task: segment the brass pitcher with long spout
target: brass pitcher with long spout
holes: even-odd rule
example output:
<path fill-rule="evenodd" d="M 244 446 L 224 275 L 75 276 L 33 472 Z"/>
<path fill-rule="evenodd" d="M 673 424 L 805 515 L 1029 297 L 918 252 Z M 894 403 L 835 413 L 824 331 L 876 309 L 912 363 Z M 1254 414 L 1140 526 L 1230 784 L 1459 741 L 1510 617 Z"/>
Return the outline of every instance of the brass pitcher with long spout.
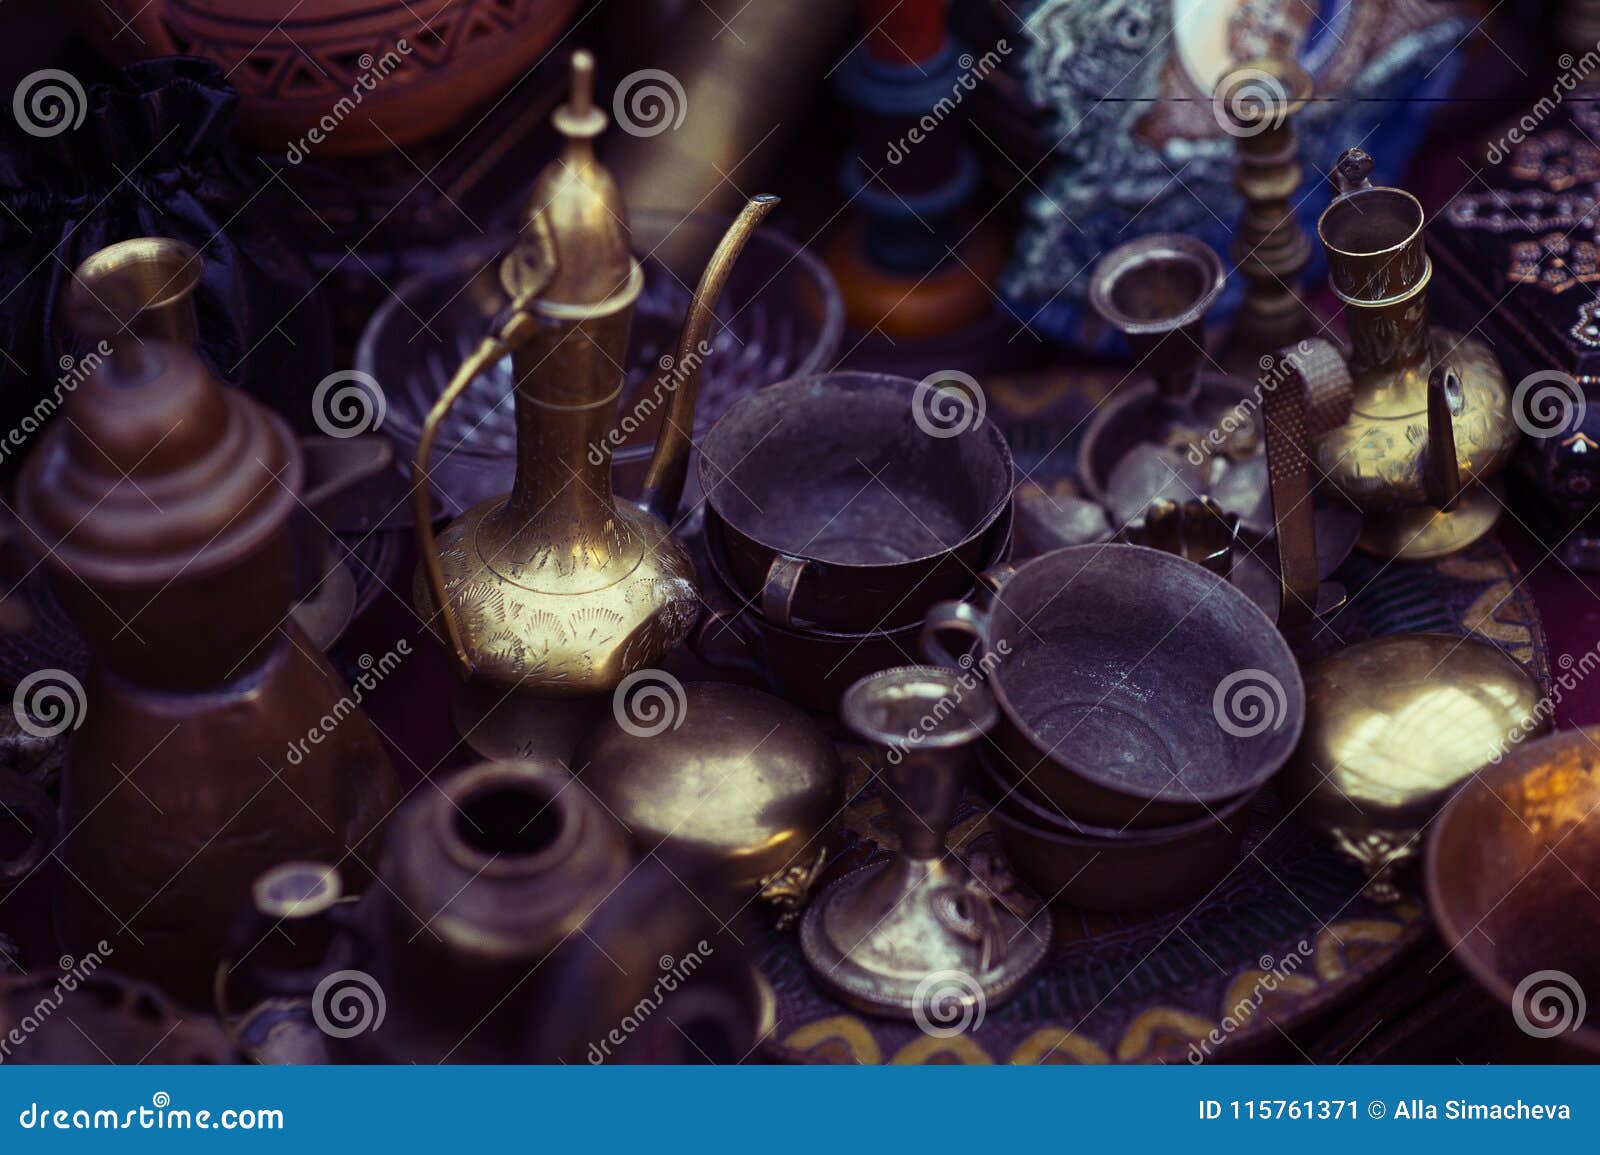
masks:
<path fill-rule="evenodd" d="M 607 692 L 633 671 L 652 665 L 690 630 L 700 608 L 691 558 L 667 529 L 686 477 L 699 370 L 716 300 L 742 247 L 777 198 L 759 195 L 747 204 L 710 259 L 689 307 L 675 362 L 677 382 L 639 504 L 614 496 L 609 455 L 634 305 L 643 286 L 643 269 L 631 253 L 625 210 L 618 187 L 592 150 L 607 118 L 592 102 L 594 58 L 581 50 L 573 55 L 571 99 L 552 116 L 564 149 L 538 176 L 523 212 L 519 242 L 500 264 L 500 280 L 511 302 L 432 408 L 414 455 L 413 511 L 422 560 L 415 593 L 418 608 L 430 616 L 437 609 L 450 648 L 465 677 L 544 698 Z M 512 493 L 476 505 L 434 538 L 428 507 L 428 464 L 438 427 L 453 403 L 478 374 L 507 355 L 512 359 L 517 430 L 517 468 Z"/>

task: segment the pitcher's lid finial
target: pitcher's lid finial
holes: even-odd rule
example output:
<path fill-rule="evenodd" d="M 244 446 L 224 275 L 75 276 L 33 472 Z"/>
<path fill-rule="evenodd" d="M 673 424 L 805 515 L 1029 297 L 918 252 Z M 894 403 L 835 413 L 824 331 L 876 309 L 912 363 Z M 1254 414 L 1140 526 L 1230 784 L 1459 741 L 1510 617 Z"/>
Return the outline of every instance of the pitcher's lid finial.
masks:
<path fill-rule="evenodd" d="M 1336 196 L 1342 196 L 1358 189 L 1370 187 L 1370 175 L 1374 167 L 1374 162 L 1371 156 L 1361 148 L 1356 147 L 1345 150 L 1336 163 L 1331 178 Z"/>
<path fill-rule="evenodd" d="M 568 101 L 555 112 L 552 119 L 556 127 L 563 135 L 573 139 L 591 139 L 603 133 L 607 123 L 605 115 L 593 102 L 595 58 L 589 51 L 580 49 L 574 52 L 571 58 L 571 84 Z"/>

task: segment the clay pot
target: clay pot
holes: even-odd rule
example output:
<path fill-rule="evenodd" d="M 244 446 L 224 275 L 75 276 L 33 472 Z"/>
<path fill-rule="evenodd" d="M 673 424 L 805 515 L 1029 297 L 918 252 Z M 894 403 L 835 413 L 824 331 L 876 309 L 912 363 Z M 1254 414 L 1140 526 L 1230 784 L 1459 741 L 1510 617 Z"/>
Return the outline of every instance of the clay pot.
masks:
<path fill-rule="evenodd" d="M 105 54 L 124 63 L 143 57 L 192 54 L 216 61 L 239 91 L 239 130 L 263 150 L 331 156 L 378 151 L 415 142 L 450 127 L 477 105 L 501 94 L 539 61 L 577 6 L 577 0 L 428 0 L 375 6 L 367 0 L 310 0 L 300 5 L 262 0 L 77 0 L 77 20 Z"/>

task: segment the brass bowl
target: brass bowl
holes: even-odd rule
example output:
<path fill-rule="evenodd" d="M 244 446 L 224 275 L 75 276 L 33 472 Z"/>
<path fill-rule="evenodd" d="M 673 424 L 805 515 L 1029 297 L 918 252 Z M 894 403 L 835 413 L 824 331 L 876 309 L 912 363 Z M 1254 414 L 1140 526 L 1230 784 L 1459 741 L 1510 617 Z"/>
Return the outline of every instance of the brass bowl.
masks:
<path fill-rule="evenodd" d="M 1455 957 L 1486 990 L 1509 1008 L 1522 1032 L 1541 1042 L 1540 1057 L 1600 1057 L 1600 901 L 1595 898 L 1600 864 L 1600 726 L 1560 733 L 1522 746 L 1466 784 L 1440 814 L 1428 843 L 1424 867 L 1428 902 L 1441 935 Z M 1588 1014 L 1577 1017 L 1580 1003 Z"/>

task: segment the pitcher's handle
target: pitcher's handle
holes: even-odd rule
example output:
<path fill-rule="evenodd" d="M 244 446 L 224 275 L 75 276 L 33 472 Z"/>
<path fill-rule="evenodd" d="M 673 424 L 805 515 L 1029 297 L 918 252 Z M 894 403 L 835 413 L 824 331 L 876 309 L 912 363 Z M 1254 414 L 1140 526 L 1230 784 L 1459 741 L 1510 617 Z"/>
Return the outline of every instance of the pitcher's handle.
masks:
<path fill-rule="evenodd" d="M 1453 424 L 1454 415 L 1463 407 L 1461 379 L 1452 365 L 1437 365 L 1431 372 L 1428 384 L 1427 403 L 1427 423 L 1428 435 L 1424 471 L 1425 492 L 1430 503 L 1440 510 L 1449 511 L 1454 508 L 1463 488 Z"/>
<path fill-rule="evenodd" d="M 428 465 L 436 435 L 443 420 L 462 393 L 483 370 L 509 353 L 509 345 L 492 335 L 485 338 L 459 368 L 425 420 L 412 462 L 411 506 L 419 553 L 430 595 L 443 621 L 448 643 L 463 677 L 470 677 L 475 669 L 447 594 L 431 516 L 431 484 Z"/>
<path fill-rule="evenodd" d="M 925 617 L 919 641 L 921 651 L 925 659 L 934 664 L 955 669 L 968 669 L 975 659 L 969 658 L 966 662 L 946 648 L 939 635 L 950 632 L 966 634 L 981 651 L 985 644 L 985 635 L 989 620 L 989 612 L 964 601 L 944 601 L 931 606 Z"/>
<path fill-rule="evenodd" d="M 470 677 L 475 668 L 447 596 L 433 528 L 430 505 L 431 489 L 428 464 L 440 424 L 463 392 L 488 366 L 513 352 L 539 322 L 530 311 L 533 301 L 555 275 L 558 266 L 548 224 L 541 215 L 530 228 L 530 238 L 518 243 L 545 256 L 534 272 L 527 271 L 533 266 L 520 264 L 514 266 L 523 270 L 520 280 L 508 273 L 515 255 L 502 261 L 501 272 L 506 286 L 517 289 L 509 305 L 498 314 L 489 332 L 459 368 L 426 417 L 412 462 L 411 506 L 420 557 L 431 596 L 443 620 L 449 646 L 464 677 Z"/>
<path fill-rule="evenodd" d="M 767 669 L 760 659 L 756 643 L 741 627 L 738 615 L 720 610 L 712 609 L 702 616 L 688 639 L 688 647 L 698 658 L 714 668 L 725 671 L 735 671 L 751 674 L 764 683 L 769 682 Z M 719 644 L 723 635 L 731 635 L 736 640 L 738 652 Z"/>
<path fill-rule="evenodd" d="M 778 553 L 772 560 L 765 576 L 760 599 L 762 616 L 773 623 L 789 628 L 794 628 L 793 609 L 795 600 L 808 565 L 806 560 Z"/>

